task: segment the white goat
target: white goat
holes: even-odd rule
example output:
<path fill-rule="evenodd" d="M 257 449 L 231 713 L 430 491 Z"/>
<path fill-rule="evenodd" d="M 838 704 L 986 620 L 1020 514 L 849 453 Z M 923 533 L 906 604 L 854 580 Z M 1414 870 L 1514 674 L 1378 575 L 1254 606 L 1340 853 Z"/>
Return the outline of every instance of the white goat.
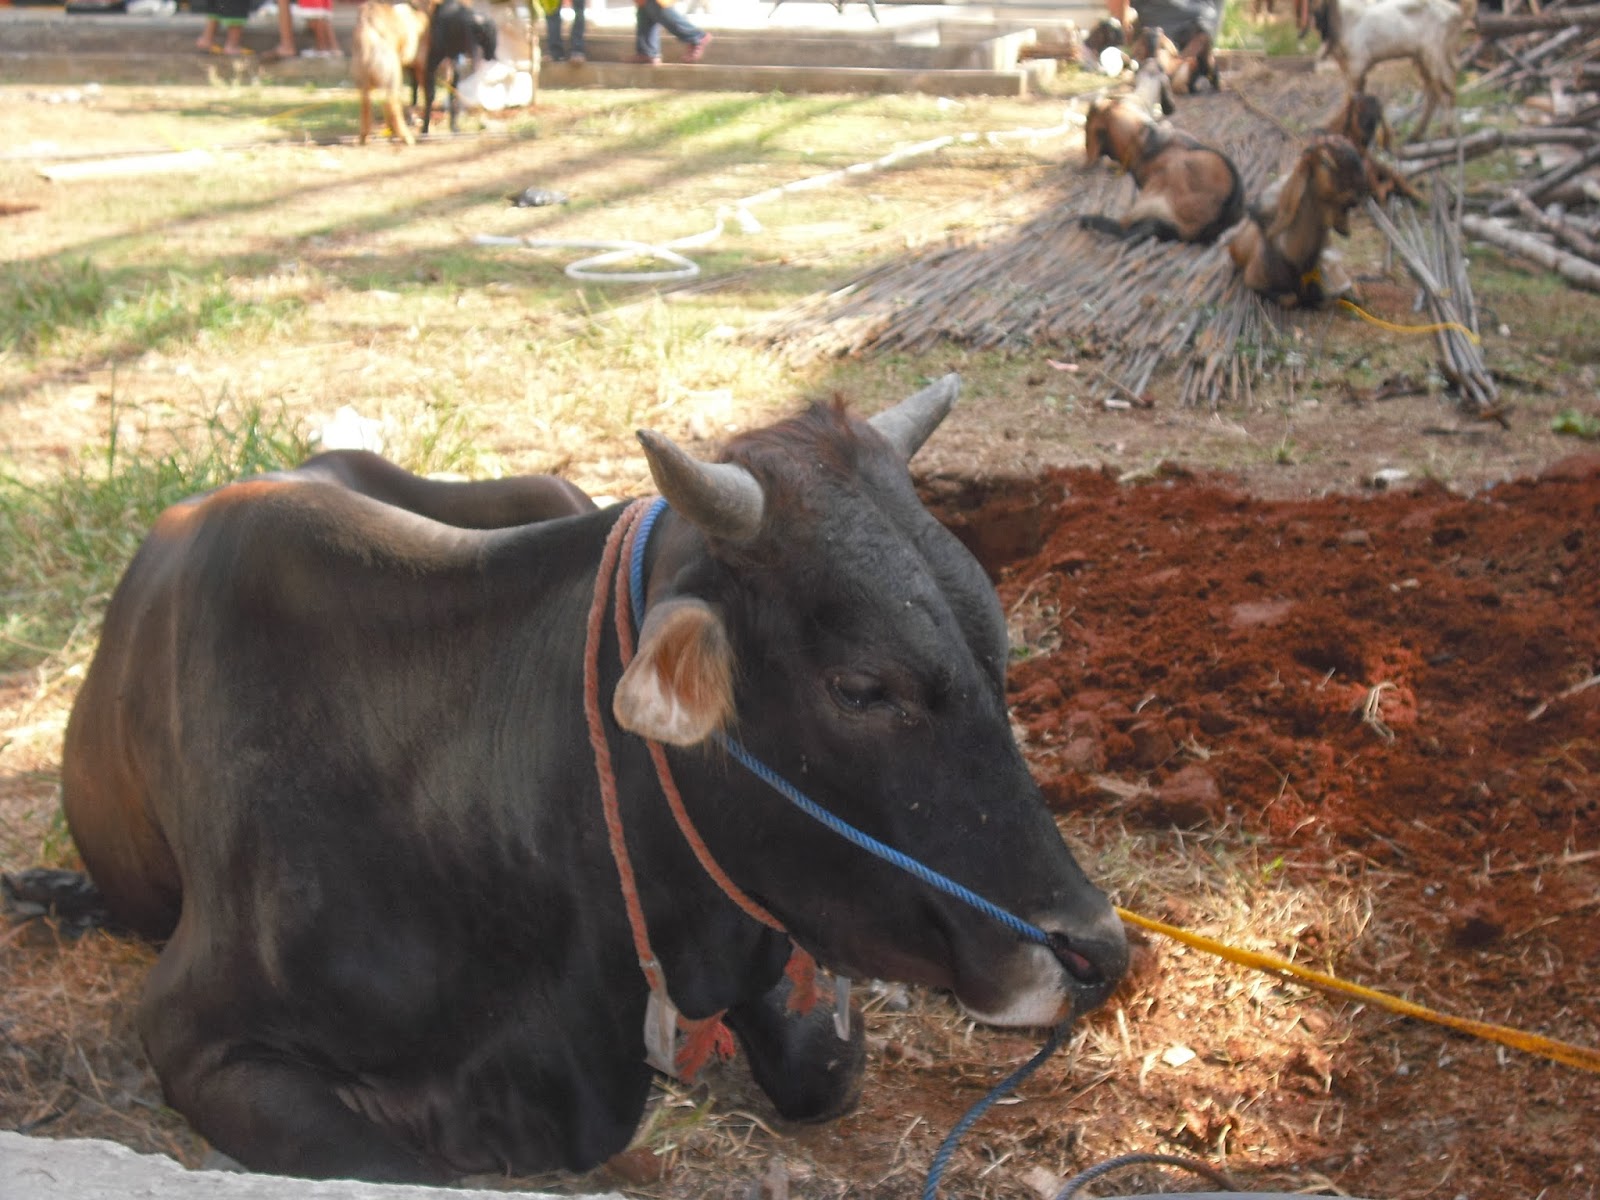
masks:
<path fill-rule="evenodd" d="M 1298 0 L 1300 32 L 1303 37 L 1314 22 L 1323 40 L 1323 51 L 1338 63 L 1352 92 L 1364 92 L 1367 75 L 1378 62 L 1410 58 L 1421 75 L 1425 99 L 1422 117 L 1409 136 L 1414 139 L 1426 129 L 1439 103 L 1454 107 L 1456 94 L 1456 68 L 1462 32 L 1469 17 L 1475 15 L 1476 0 L 1464 0 L 1461 5 L 1448 0 Z"/>

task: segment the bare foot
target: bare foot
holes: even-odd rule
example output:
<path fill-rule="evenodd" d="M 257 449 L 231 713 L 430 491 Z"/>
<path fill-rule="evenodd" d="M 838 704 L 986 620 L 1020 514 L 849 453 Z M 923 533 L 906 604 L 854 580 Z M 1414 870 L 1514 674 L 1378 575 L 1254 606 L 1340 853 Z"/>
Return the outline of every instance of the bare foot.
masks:
<path fill-rule="evenodd" d="M 216 48 L 215 44 L 209 39 L 203 37 L 195 42 L 196 49 L 205 52 L 214 52 Z"/>

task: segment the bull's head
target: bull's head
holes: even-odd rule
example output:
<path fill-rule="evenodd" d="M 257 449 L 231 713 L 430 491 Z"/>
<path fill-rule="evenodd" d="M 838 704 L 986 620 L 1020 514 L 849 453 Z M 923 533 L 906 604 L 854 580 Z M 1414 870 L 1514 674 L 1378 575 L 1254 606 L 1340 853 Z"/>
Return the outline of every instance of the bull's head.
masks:
<path fill-rule="evenodd" d="M 699 462 L 656 433 L 640 434 L 655 482 L 672 507 L 653 543 L 639 651 L 620 682 L 612 706 L 621 725 L 648 738 L 694 746 L 725 725 L 755 753 L 832 813 L 1052 934 L 1053 950 L 1023 943 L 989 917 L 849 845 L 759 785 L 740 778 L 697 819 L 725 868 L 823 962 L 843 972 L 948 987 L 977 1018 L 1001 1024 L 1044 1024 L 1103 1000 L 1127 964 L 1123 930 L 1106 898 L 1086 880 L 1057 832 L 1011 734 L 1004 697 L 1007 632 L 994 589 L 975 560 L 921 505 L 905 465 L 952 406 L 959 383 L 953 375 L 865 423 L 827 406 L 734 441 L 722 463 Z"/>

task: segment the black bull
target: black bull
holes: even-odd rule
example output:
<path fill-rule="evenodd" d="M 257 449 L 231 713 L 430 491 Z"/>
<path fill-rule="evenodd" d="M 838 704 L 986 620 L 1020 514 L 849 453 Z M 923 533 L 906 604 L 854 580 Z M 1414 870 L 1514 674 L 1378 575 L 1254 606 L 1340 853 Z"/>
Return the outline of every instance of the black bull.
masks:
<path fill-rule="evenodd" d="M 220 1149 L 255 1170 L 427 1181 L 469 1172 L 589 1168 L 626 1146 L 649 1094 L 643 1039 L 647 995 L 608 844 L 584 714 L 582 646 L 603 541 L 619 516 L 551 478 L 454 485 L 423 482 L 371 456 L 327 454 L 297 470 L 238 483 L 176 505 L 160 518 L 117 589 L 65 738 L 63 799 L 74 838 L 117 917 L 164 944 L 137 1018 L 169 1103 Z M 855 1102 L 862 1062 L 861 1035 L 840 1043 L 822 1007 L 803 1017 L 786 1008 L 788 938 L 741 913 L 694 860 L 664 806 L 645 738 L 662 741 L 692 819 L 725 872 L 828 969 L 948 988 L 980 1020 L 1042 1025 L 1103 1000 L 1127 962 L 1121 923 L 1064 846 L 1011 736 L 1004 695 L 1005 627 L 994 592 L 976 562 L 918 502 L 905 464 L 954 402 L 953 376 L 865 423 L 827 406 L 733 440 L 721 464 L 698 462 L 658 435 L 640 434 L 657 485 L 671 504 L 647 546 L 647 601 L 637 656 L 624 676 L 608 621 L 599 680 L 623 819 L 650 939 L 677 1007 L 691 1019 L 724 1012 L 757 1081 L 787 1118 L 833 1117 Z M 836 814 L 1053 934 L 1054 955 L 839 839 L 704 742 L 721 726 Z"/>

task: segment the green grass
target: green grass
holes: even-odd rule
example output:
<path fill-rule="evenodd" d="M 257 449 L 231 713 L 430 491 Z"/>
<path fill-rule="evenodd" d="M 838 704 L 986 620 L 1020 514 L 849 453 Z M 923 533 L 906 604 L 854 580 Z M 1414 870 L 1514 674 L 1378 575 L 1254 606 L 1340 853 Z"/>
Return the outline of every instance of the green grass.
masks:
<path fill-rule="evenodd" d="M 220 273 L 192 276 L 174 271 L 150 274 L 129 270 L 108 271 L 81 257 L 8 264 L 0 276 L 0 351 L 18 351 L 29 355 L 56 352 L 82 358 L 126 357 L 203 334 L 225 334 L 269 330 L 299 310 L 299 302 L 291 297 L 255 304 L 238 298 Z"/>
<path fill-rule="evenodd" d="M 1304 43 L 1299 39 L 1294 21 L 1286 17 L 1257 18 L 1247 11 L 1243 4 L 1230 4 L 1224 8 L 1217 41 L 1219 48 L 1226 50 L 1244 50 L 1260 52 L 1270 57 L 1302 54 L 1314 51 L 1318 43 L 1310 37 Z"/>
<path fill-rule="evenodd" d="M 0 474 L 0 655 L 0 670 L 14 669 L 87 643 L 98 627 L 99 616 L 114 584 L 157 515 L 172 503 L 239 477 L 292 465 L 307 456 L 309 442 L 285 415 L 251 407 L 235 412 L 224 403 L 200 419 L 193 442 L 153 454 L 129 452 L 121 446 L 117 410 L 112 410 L 104 443 L 95 453 L 46 483 L 34 483 Z"/>
<path fill-rule="evenodd" d="M 106 276 L 84 258 L 41 264 L 6 264 L 0 274 L 0 350 L 34 353 L 44 348 L 59 327 L 84 327 L 98 319 L 108 300 L 109 284 Z"/>

